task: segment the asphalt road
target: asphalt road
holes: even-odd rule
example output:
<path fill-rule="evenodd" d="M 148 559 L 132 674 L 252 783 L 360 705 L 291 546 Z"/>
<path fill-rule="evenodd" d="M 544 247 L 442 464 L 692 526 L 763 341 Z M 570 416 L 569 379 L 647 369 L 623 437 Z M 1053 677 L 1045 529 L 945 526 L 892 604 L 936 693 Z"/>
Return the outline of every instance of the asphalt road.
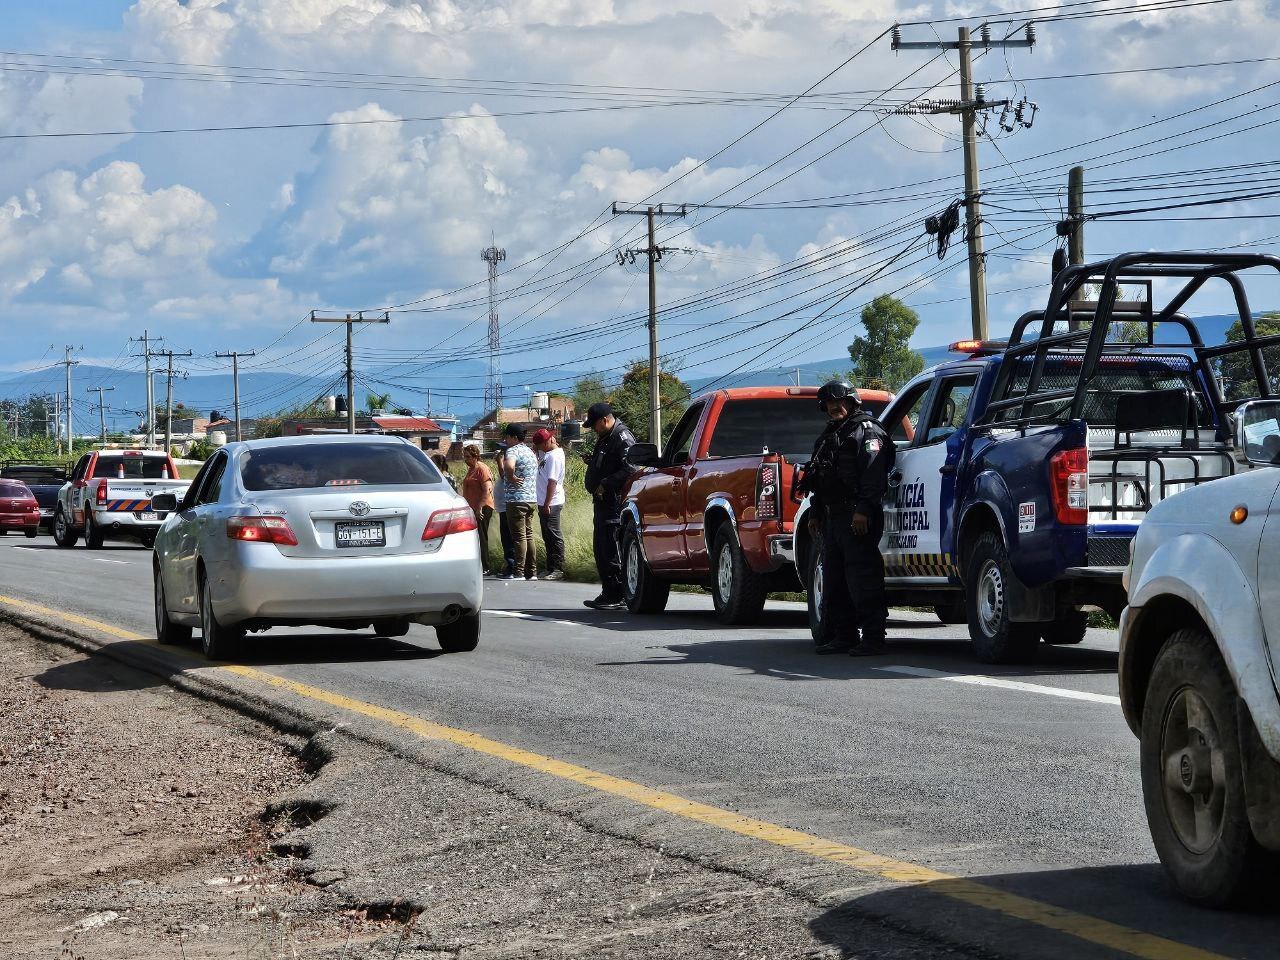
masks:
<path fill-rule="evenodd" d="M 469 655 L 437 656 L 433 630 L 416 626 L 404 643 L 372 642 L 368 635 L 297 629 L 256 637 L 245 662 L 266 671 L 456 727 L 697 800 L 956 875 L 1227 956 L 1280 956 L 1280 917 L 1218 913 L 1192 908 L 1172 895 L 1155 860 L 1142 811 L 1136 742 L 1122 720 L 1116 697 L 1116 637 L 1097 630 L 1078 648 L 1045 648 L 1040 662 L 1031 667 L 985 667 L 971 660 L 963 628 L 941 626 L 932 616 L 901 613 L 890 624 L 888 654 L 868 659 L 814 656 L 800 605 L 772 603 L 759 627 L 724 628 L 714 619 L 709 596 L 674 595 L 668 614 L 643 618 L 589 611 L 580 602 L 595 592 L 582 585 L 489 581 L 481 647 Z M 122 543 L 98 551 L 57 549 L 46 536 L 35 540 L 0 538 L 0 592 L 151 635 L 150 552 Z M 1076 956 L 1114 956 L 1081 943 Z M 1004 953 L 996 923 L 990 947 Z"/>

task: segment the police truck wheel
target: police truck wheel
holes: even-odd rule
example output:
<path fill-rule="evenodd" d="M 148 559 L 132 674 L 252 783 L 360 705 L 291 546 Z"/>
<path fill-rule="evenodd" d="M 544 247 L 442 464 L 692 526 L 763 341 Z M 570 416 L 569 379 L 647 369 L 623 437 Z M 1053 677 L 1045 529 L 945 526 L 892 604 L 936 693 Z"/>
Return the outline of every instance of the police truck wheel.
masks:
<path fill-rule="evenodd" d="M 1248 821 L 1237 726 L 1235 686 L 1211 638 L 1197 627 L 1174 632 L 1156 658 L 1148 685 L 1141 722 L 1141 773 L 1148 824 L 1159 858 L 1179 891 L 1194 901 L 1220 906 L 1240 901 L 1253 892 L 1266 889 L 1277 857 L 1264 851 L 1255 840 Z"/>
<path fill-rule="evenodd" d="M 738 625 L 757 621 L 763 609 L 767 594 L 764 579 L 749 568 L 743 555 L 737 536 L 731 525 L 725 522 L 717 532 L 711 557 L 712 591 L 715 608 L 721 622 L 731 625 Z"/>
<path fill-rule="evenodd" d="M 656 577 L 646 561 L 641 547 L 640 534 L 632 523 L 628 523 L 624 529 L 621 548 L 622 555 L 624 599 L 629 611 L 638 614 L 655 614 L 664 611 L 670 596 L 670 584 Z"/>
<path fill-rule="evenodd" d="M 944 624 L 953 625 L 963 624 L 967 622 L 968 614 L 963 600 L 958 599 L 947 603 L 934 605 L 934 611 L 940 622 Z"/>
<path fill-rule="evenodd" d="M 87 508 L 85 511 L 84 540 L 85 546 L 90 549 L 99 549 L 103 546 L 104 538 L 97 524 L 93 518 L 93 512 Z"/>
<path fill-rule="evenodd" d="M 1039 644 L 1039 624 L 1012 622 L 1009 618 L 1009 586 L 1014 576 L 1003 541 L 998 533 L 986 532 L 979 537 L 971 553 L 965 578 L 969 631 L 976 656 L 983 663 L 1008 663 L 1033 659 Z"/>
<path fill-rule="evenodd" d="M 201 571 L 200 578 L 200 617 L 203 651 L 207 658 L 215 660 L 232 658 L 239 654 L 245 634 L 244 630 L 224 625 L 219 622 L 213 609 L 211 590 L 207 576 Z"/>
<path fill-rule="evenodd" d="M 1069 608 L 1064 611 L 1060 611 L 1056 619 L 1050 622 L 1041 624 L 1041 634 L 1045 643 L 1053 645 L 1075 645 L 1081 643 L 1085 638 L 1089 617 L 1087 611 Z"/>
<path fill-rule="evenodd" d="M 78 533 L 71 525 L 62 509 L 58 508 L 55 517 L 53 531 L 55 543 L 61 548 L 70 548 L 75 546 L 79 538 Z"/>
<path fill-rule="evenodd" d="M 827 641 L 824 617 L 824 596 L 825 584 L 823 554 L 823 536 L 819 534 L 812 538 L 809 554 L 806 596 L 810 631 L 815 644 L 821 645 Z"/>

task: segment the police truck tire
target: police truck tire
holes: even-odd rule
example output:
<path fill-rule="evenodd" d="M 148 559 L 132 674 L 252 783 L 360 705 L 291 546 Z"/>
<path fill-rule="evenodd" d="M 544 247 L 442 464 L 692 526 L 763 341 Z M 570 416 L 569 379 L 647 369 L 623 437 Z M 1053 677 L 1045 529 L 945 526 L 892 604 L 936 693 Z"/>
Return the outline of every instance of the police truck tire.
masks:
<path fill-rule="evenodd" d="M 57 546 L 61 548 L 73 548 L 79 540 L 79 534 L 71 524 L 63 510 L 59 507 L 55 515 L 53 530 L 54 539 Z"/>
<path fill-rule="evenodd" d="M 655 614 L 664 611 L 669 600 L 671 584 L 656 577 L 644 557 L 639 533 L 633 523 L 627 523 L 622 536 L 621 553 L 623 572 L 623 585 L 624 599 L 629 611 L 636 614 Z"/>
<path fill-rule="evenodd" d="M 1148 682 L 1141 723 L 1140 766 L 1148 825 L 1161 862 L 1178 890 L 1188 898 L 1207 905 L 1227 906 L 1269 888 L 1278 857 L 1263 850 L 1254 838 L 1248 819 L 1237 722 L 1235 685 L 1212 639 L 1198 627 L 1175 631 L 1158 654 Z"/>
<path fill-rule="evenodd" d="M 1089 616 L 1086 611 L 1073 608 L 1069 608 L 1060 612 L 1055 620 L 1040 625 L 1042 638 L 1047 645 L 1077 645 L 1085 639 Z"/>
<path fill-rule="evenodd" d="M 823 607 L 825 583 L 823 556 L 824 545 L 823 537 L 821 533 L 813 537 L 809 550 L 808 565 L 806 580 L 806 596 L 810 631 L 815 644 L 820 645 L 827 642 Z"/>
<path fill-rule="evenodd" d="M 1003 541 L 998 533 L 986 532 L 979 537 L 970 555 L 965 580 L 969 632 L 976 656 L 983 663 L 1011 663 L 1033 659 L 1039 646 L 1040 623 L 1018 623 L 1010 620 L 1007 585 L 1014 576 Z"/>
<path fill-rule="evenodd" d="M 746 561 L 735 532 L 729 523 L 724 523 L 716 533 L 711 559 L 712 594 L 717 615 L 722 624 L 735 625 L 757 622 L 763 609 L 767 595 L 764 578 L 752 571 Z"/>
<path fill-rule="evenodd" d="M 85 546 L 89 549 L 99 549 L 103 546 L 104 538 L 98 526 L 93 519 L 93 514 L 92 510 L 86 508 L 85 512 L 84 535 L 84 540 Z"/>
<path fill-rule="evenodd" d="M 967 623 L 967 612 L 963 600 L 957 600 L 942 604 L 934 604 L 934 611 L 941 624 L 956 625 Z"/>

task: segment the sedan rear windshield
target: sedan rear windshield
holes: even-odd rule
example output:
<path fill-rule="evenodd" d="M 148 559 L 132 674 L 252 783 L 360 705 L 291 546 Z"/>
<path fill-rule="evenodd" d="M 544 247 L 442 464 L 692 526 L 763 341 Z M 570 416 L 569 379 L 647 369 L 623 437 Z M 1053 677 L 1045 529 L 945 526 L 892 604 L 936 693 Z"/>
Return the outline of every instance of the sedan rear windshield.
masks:
<path fill-rule="evenodd" d="M 327 443 L 308 445 L 293 444 L 253 449 L 241 460 L 241 475 L 245 488 L 250 491 L 259 491 L 371 485 L 430 485 L 443 483 L 440 473 L 425 455 L 411 445 L 361 442 Z"/>
<path fill-rule="evenodd" d="M 32 495 L 28 487 L 23 484 L 7 481 L 0 480 L 0 498 L 10 498 L 29 499 Z"/>
<path fill-rule="evenodd" d="M 783 398 L 732 400 L 724 405 L 715 425 L 708 451 L 710 457 L 730 457 L 759 455 L 766 449 L 772 453 L 782 453 L 787 459 L 795 461 L 806 460 L 812 455 L 817 438 L 827 424 L 827 417 L 819 408 L 813 395 Z M 868 401 L 863 408 L 873 417 L 879 415 L 885 405 L 878 401 Z"/>
<path fill-rule="evenodd" d="M 117 455 L 99 455 L 94 467 L 92 478 L 116 478 L 122 476 L 127 479 L 178 479 L 169 473 L 169 460 L 164 457 L 127 456 Z"/>

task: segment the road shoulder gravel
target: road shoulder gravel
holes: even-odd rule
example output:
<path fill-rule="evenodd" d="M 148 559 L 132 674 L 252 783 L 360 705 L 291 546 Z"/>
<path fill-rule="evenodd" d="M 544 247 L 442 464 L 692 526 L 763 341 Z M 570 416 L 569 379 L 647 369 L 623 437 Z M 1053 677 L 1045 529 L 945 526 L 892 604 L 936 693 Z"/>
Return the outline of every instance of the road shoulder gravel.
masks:
<path fill-rule="evenodd" d="M 744 838 L 726 837 L 608 797 L 444 745 L 396 735 L 378 725 L 308 710 L 210 668 L 176 672 L 166 650 L 129 642 L 104 644 L 59 626 L 27 622 L 30 634 L 88 652 L 47 654 L 79 657 L 93 674 L 122 671 L 134 677 L 135 694 L 155 682 L 115 661 L 132 661 L 170 683 L 147 692 L 200 716 L 223 715 L 232 706 L 256 738 L 269 728 L 281 757 L 294 749 L 303 764 L 246 799 L 221 809 L 221 825 L 239 825 L 238 846 L 259 851 L 278 871 L 257 886 L 283 901 L 260 909 L 306 920 L 318 929 L 309 942 L 299 919 L 299 956 L 392 956 L 398 950 L 427 955 L 482 957 L 871 957 L 887 958 L 972 956 L 959 947 L 841 905 L 867 882 L 831 866 L 764 851 Z M 174 935 L 220 930 L 243 950 L 250 920 L 233 932 L 199 919 L 170 919 L 165 927 L 144 926 L 130 953 L 86 952 L 85 956 L 150 958 L 137 944 L 158 937 L 154 957 L 173 956 Z M 73 902 L 84 916 L 59 915 L 54 931 L 104 911 L 130 916 L 125 890 L 94 882 Z M 202 777 L 207 764 L 184 738 L 132 736 L 130 750 L 151 750 L 159 739 L 187 754 L 177 761 L 187 776 Z M 223 870 L 185 861 L 207 880 L 251 876 L 229 864 Z M 7 651 L 35 643 L 7 628 L 2 643 Z M 358 948 L 334 943 L 335 926 L 355 931 Z M 76 935 L 124 930 L 117 918 Z M 212 779 L 205 790 L 231 793 Z M 89 695 L 68 685 L 67 697 Z M 135 722 L 152 723 L 141 709 Z M 213 950 L 186 957 L 225 955 Z M 17 738 L 28 732 L 18 720 Z"/>

